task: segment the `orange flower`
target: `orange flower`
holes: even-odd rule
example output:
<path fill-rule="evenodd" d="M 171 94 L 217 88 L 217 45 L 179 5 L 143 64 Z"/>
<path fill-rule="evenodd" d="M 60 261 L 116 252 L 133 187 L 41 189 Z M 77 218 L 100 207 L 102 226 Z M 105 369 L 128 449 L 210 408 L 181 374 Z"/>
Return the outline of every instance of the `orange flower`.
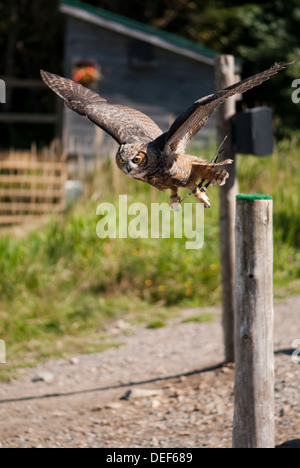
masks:
<path fill-rule="evenodd" d="M 100 74 L 98 70 L 93 66 L 86 66 L 78 69 L 75 73 L 73 77 L 73 80 L 78 83 L 88 84 L 89 83 L 93 81 L 99 80 L 100 76 Z"/>

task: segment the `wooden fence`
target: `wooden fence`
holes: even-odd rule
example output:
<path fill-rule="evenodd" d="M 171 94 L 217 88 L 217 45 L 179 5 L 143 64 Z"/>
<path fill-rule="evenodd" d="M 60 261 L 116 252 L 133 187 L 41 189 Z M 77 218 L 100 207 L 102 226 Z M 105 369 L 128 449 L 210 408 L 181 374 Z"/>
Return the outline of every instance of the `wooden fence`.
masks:
<path fill-rule="evenodd" d="M 0 226 L 15 224 L 25 221 L 26 218 L 48 214 L 54 212 L 63 212 L 65 209 L 65 183 L 67 179 L 67 168 L 64 158 L 60 159 L 56 156 L 37 155 L 33 147 L 32 152 L 11 152 L 7 155 L 0 156 Z"/>

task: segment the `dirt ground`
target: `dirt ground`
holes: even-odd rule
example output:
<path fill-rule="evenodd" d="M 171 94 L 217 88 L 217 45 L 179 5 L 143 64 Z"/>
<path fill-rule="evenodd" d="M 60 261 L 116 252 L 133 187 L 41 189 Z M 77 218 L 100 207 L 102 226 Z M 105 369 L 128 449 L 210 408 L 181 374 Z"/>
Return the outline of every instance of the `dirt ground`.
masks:
<path fill-rule="evenodd" d="M 123 343 L 119 348 L 111 348 L 100 354 L 74 356 L 69 360 L 49 361 L 33 369 L 21 370 L 19 380 L 0 384 L 0 448 L 26 448 L 95 447 L 116 448 L 151 447 L 155 448 L 200 447 L 231 447 L 231 439 L 233 415 L 233 398 L 234 366 L 220 364 L 224 360 L 220 312 L 218 308 L 206 308 L 204 312 L 213 312 L 216 317 L 214 321 L 206 323 L 183 323 L 183 318 L 200 314 L 202 310 L 184 310 L 180 318 L 170 320 L 166 327 L 158 329 L 148 329 L 142 326 L 129 328 L 125 322 L 119 321 L 111 325 L 110 332 L 114 339 Z M 300 296 L 296 296 L 275 305 L 275 363 L 276 369 L 275 402 L 276 446 L 300 448 L 300 421 L 299 400 L 300 365 L 292 361 L 293 341 L 300 338 Z"/>

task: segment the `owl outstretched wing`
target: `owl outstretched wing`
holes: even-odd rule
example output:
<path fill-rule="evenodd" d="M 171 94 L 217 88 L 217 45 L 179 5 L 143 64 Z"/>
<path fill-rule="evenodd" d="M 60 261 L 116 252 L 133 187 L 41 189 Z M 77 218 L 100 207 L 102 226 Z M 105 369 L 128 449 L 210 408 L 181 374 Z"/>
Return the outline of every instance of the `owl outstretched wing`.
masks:
<path fill-rule="evenodd" d="M 198 100 L 175 120 L 167 133 L 159 139 L 160 144 L 164 144 L 164 151 L 168 154 L 179 153 L 183 154 L 188 143 L 200 130 L 206 123 L 220 104 L 233 95 L 243 93 L 267 80 L 273 75 L 291 63 L 276 63 L 270 69 L 253 76 L 242 81 L 236 83 L 214 94 L 202 98 Z"/>
<path fill-rule="evenodd" d="M 64 78 L 41 70 L 41 75 L 44 82 L 59 96 L 64 100 L 66 106 L 80 115 L 86 118 L 112 136 L 117 141 L 119 145 L 139 141 L 151 141 L 160 136 L 162 132 L 152 119 L 141 112 L 124 106 L 110 104 L 103 98 L 89 89 L 69 79 Z"/>

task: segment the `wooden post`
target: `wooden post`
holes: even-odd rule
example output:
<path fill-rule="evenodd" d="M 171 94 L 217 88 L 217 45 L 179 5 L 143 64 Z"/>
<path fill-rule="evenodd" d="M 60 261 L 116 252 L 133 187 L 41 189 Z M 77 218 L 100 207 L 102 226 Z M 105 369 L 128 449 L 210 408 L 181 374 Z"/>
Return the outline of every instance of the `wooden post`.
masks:
<path fill-rule="evenodd" d="M 274 448 L 274 364 L 273 341 L 273 244 L 272 221 L 272 197 L 267 195 L 238 195 L 237 200 L 236 245 L 236 256 L 235 351 L 236 369 L 235 384 L 235 405 L 233 435 L 233 448 Z"/>
<path fill-rule="evenodd" d="M 235 163 L 225 169 L 231 174 L 225 186 L 220 189 L 220 224 L 221 246 L 222 299 L 223 309 L 223 322 L 225 353 L 225 362 L 234 362 L 234 305 L 235 237 L 234 231 L 235 219 L 236 196 L 238 193 L 238 184 L 236 174 L 236 166 Z M 219 108 L 216 115 L 217 137 L 219 145 L 227 134 L 228 138 L 226 145 L 226 150 L 223 154 L 223 159 L 229 158 L 235 160 L 235 156 L 232 143 L 230 118 L 235 114 L 235 109 L 236 97 L 231 97 L 224 102 Z M 230 55 L 222 55 L 215 58 L 215 83 L 217 91 L 233 84 L 238 80 L 235 74 L 235 70 L 234 57 Z"/>

